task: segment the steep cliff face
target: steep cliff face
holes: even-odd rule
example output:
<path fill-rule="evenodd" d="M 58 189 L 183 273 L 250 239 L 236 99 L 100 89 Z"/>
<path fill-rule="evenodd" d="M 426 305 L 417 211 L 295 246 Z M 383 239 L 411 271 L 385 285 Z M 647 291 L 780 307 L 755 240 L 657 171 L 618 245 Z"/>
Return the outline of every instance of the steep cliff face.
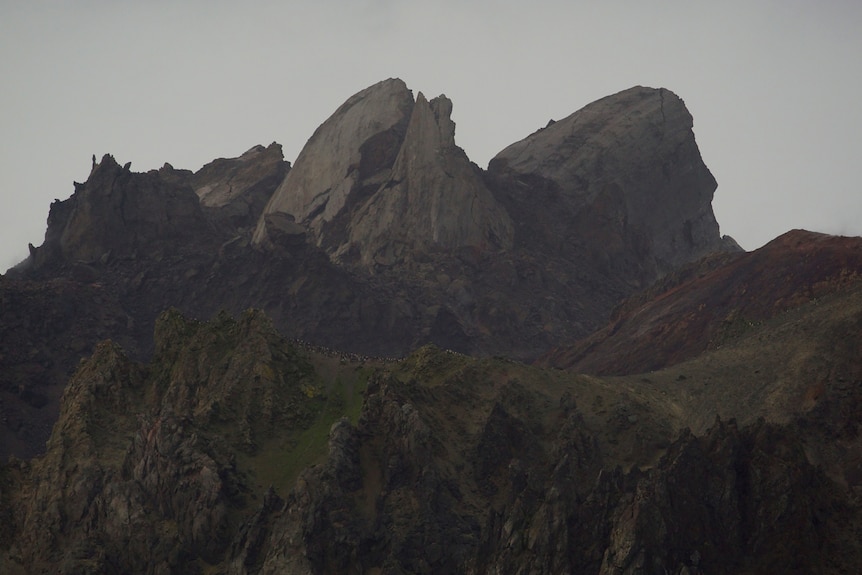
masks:
<path fill-rule="evenodd" d="M 515 217 L 519 242 L 529 245 L 540 244 L 561 254 L 584 253 L 595 265 L 627 274 L 644 285 L 680 265 L 715 251 L 734 249 L 735 241 L 722 239 L 710 205 L 717 184 L 702 160 L 692 132 L 692 118 L 681 99 L 667 90 L 636 87 L 602 99 L 504 149 L 489 163 L 489 175 L 499 198 Z"/>

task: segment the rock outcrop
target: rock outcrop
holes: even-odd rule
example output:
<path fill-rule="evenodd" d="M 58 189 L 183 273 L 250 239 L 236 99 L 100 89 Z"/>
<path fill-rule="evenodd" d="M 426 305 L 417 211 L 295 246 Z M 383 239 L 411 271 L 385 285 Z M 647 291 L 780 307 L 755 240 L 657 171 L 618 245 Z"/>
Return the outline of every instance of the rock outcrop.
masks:
<path fill-rule="evenodd" d="M 416 101 L 404 141 L 388 178 L 379 189 L 360 209 L 351 223 L 350 245 L 340 251 L 357 250 L 364 265 L 375 264 L 391 265 L 403 259 L 410 249 L 428 250 L 473 247 L 482 250 L 497 250 L 511 248 L 513 231 L 509 216 L 486 187 L 476 166 L 470 163 L 463 151 L 455 145 L 454 136 L 455 125 L 450 118 L 452 103 L 443 95 L 428 102 L 420 91 Z"/>
<path fill-rule="evenodd" d="M 49 215 L 45 242 L 31 254 L 32 263 L 38 268 L 69 262 L 93 263 L 113 257 L 150 254 L 172 244 L 181 243 L 206 233 L 206 222 L 196 195 L 189 187 L 176 184 L 159 177 L 156 172 L 132 173 L 128 166 L 122 168 L 111 155 L 105 155 L 99 163 L 94 165 L 86 184 L 76 184 L 75 194 L 67 200 L 53 202 Z"/>
<path fill-rule="evenodd" d="M 354 95 L 335 111 L 315 132 L 298 156 L 290 173 L 273 195 L 265 210 L 264 214 L 285 213 L 312 230 L 318 244 L 338 247 L 345 239 L 344 230 L 336 230 L 332 238 L 325 227 L 343 212 L 349 212 L 386 179 L 400 148 L 414 104 L 412 94 L 402 80 L 390 79 L 374 85 Z M 261 243 L 266 239 L 266 218 L 261 218 L 254 235 L 254 242 Z"/>
<path fill-rule="evenodd" d="M 402 80 L 391 79 L 372 86 L 350 98 L 316 131 L 301 153 L 291 173 L 274 195 L 255 233 L 254 242 L 266 242 L 267 216 L 283 212 L 311 230 L 317 244 L 325 249 L 335 261 L 351 263 L 357 261 L 366 268 L 375 264 L 392 265 L 409 258 L 411 252 L 464 247 L 497 249 L 511 247 L 512 226 L 508 215 L 485 186 L 478 169 L 454 143 L 455 124 L 450 119 L 452 104 L 444 95 L 429 101 L 420 92 L 415 101 Z"/>
<path fill-rule="evenodd" d="M 290 164 L 284 160 L 281 145 L 273 143 L 267 147 L 255 146 L 237 158 L 226 159 L 220 158 L 204 166 L 189 179 L 189 183 L 197 194 L 204 209 L 214 211 L 214 216 L 220 220 L 227 220 L 226 224 L 233 229 L 254 227 L 265 207 L 275 191 L 285 178 L 290 169 Z"/>
<path fill-rule="evenodd" d="M 488 173 L 499 198 L 516 220 L 518 245 L 539 245 L 556 253 L 579 256 L 612 273 L 622 273 L 643 287 L 680 265 L 716 251 L 739 249 L 731 238 L 722 239 L 710 205 L 717 184 L 702 160 L 692 132 L 692 118 L 681 99 L 668 90 L 636 87 L 602 99 L 504 149 L 491 160 Z"/>

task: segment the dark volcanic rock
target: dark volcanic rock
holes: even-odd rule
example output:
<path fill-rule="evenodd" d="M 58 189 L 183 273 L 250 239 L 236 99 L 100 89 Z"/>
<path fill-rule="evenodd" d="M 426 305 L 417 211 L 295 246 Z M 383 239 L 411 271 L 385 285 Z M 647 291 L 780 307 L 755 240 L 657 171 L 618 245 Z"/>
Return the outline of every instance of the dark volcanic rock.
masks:
<path fill-rule="evenodd" d="M 199 197 L 201 205 L 212 212 L 211 217 L 226 221 L 230 228 L 247 228 L 255 226 L 266 205 L 289 171 L 291 165 L 283 159 L 282 148 L 278 143 L 272 143 L 269 147 L 255 146 L 237 158 L 227 159 L 218 159 L 204 166 L 189 179 L 189 183 Z"/>
<path fill-rule="evenodd" d="M 90 354 L 98 340 L 112 337 L 133 352 L 138 351 L 134 323 L 115 294 L 101 283 L 83 282 L 62 278 L 45 281 L 26 281 L 0 276 L 0 384 L 0 461 L 12 454 L 26 458 L 42 451 L 59 414 L 59 402 L 63 387 L 80 360 Z"/>
<path fill-rule="evenodd" d="M 52 204 L 44 244 L 30 256 L 37 269 L 67 262 L 104 263 L 108 258 L 145 255 L 175 244 L 189 241 L 205 233 L 206 222 L 196 195 L 190 188 L 170 183 L 153 172 L 143 174 L 130 172 L 127 168 L 119 166 L 112 156 L 105 155 L 100 163 L 95 164 L 86 184 L 76 186 L 76 192 L 70 199 Z"/>

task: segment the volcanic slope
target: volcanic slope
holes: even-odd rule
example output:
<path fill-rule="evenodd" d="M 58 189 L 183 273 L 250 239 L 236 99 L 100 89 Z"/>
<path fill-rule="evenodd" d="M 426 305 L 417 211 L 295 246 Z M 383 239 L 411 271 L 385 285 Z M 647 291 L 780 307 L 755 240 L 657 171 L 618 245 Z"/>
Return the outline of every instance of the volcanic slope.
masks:
<path fill-rule="evenodd" d="M 721 347 L 729 337 L 752 330 L 756 326 L 786 311 L 858 285 L 862 271 L 862 238 L 834 236 L 794 229 L 751 253 L 719 254 L 682 268 L 659 281 L 649 289 L 632 296 L 619 306 L 607 326 L 573 345 L 557 348 L 544 356 L 540 363 L 584 373 L 619 374 L 643 372 L 671 365 L 697 356 L 704 351 Z"/>

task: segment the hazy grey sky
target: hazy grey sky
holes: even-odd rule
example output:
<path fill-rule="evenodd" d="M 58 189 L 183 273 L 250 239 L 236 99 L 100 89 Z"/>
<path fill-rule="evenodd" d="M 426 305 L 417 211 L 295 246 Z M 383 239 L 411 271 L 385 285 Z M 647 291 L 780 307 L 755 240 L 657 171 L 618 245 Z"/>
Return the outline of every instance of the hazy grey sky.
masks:
<path fill-rule="evenodd" d="M 862 152 L 862 2 L 857 0 L 708 2 L 452 1 L 320 0 L 316 2 L 72 0 L 0 0 L 0 272 L 27 256 L 27 243 L 42 244 L 50 201 L 71 196 L 73 180 L 85 181 L 93 154 L 112 153 L 120 164 L 131 161 L 133 171 L 145 171 L 165 164 L 195 170 L 217 157 L 235 157 L 256 144 L 282 143 L 286 159 L 292 162 L 313 131 L 350 95 L 384 78 L 401 77 L 413 91 L 432 97 L 444 92 L 453 101 L 457 143 L 482 167 L 505 146 L 599 98 L 636 85 L 668 88 L 683 98 L 694 117 L 694 131 L 704 159 L 720 184 L 713 205 L 723 233 L 732 235 L 747 249 L 752 249 L 795 227 L 862 236 L 862 199 L 857 168 Z"/>

